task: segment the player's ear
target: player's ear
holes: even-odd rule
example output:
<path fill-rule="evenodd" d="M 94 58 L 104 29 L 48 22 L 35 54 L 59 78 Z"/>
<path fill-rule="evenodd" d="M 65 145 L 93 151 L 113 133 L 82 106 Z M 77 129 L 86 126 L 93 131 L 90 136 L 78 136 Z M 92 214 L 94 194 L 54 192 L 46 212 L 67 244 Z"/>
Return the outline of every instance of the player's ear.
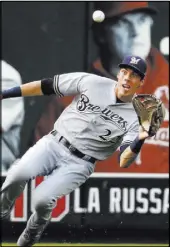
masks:
<path fill-rule="evenodd" d="M 136 88 L 138 88 L 142 87 L 144 83 L 144 79 L 141 79 L 138 87 Z"/>
<path fill-rule="evenodd" d="M 144 82 L 144 79 L 142 79 L 140 83 L 140 86 L 143 86 Z"/>

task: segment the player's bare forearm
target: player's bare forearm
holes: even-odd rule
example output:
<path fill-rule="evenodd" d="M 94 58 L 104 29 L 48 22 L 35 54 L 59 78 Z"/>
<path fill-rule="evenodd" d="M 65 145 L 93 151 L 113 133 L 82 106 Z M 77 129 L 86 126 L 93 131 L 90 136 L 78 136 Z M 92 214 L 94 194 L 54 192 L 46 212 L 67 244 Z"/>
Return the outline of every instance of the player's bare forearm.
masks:
<path fill-rule="evenodd" d="M 41 81 L 32 81 L 34 82 L 27 83 L 20 86 L 21 90 L 21 94 L 23 97 L 30 96 L 38 96 L 43 95 L 41 87 Z"/>
<path fill-rule="evenodd" d="M 136 158 L 138 154 L 137 154 L 133 152 L 132 151 L 129 145 L 123 152 L 120 157 L 120 167 L 122 168 L 126 168 L 130 166 L 134 161 Z"/>
<path fill-rule="evenodd" d="M 34 82 L 27 83 L 20 86 L 13 87 L 3 91 L 2 92 L 0 96 L 1 96 L 1 99 L 13 98 L 18 97 L 35 96 L 38 96 L 43 95 L 42 88 L 42 82 L 40 81 L 32 81 Z"/>
<path fill-rule="evenodd" d="M 148 132 L 147 132 L 140 127 L 138 136 L 136 138 L 130 146 L 129 146 L 121 153 L 120 158 L 120 167 L 122 168 L 126 168 L 130 166 L 135 160 L 145 140 L 149 135 L 148 136 Z"/>

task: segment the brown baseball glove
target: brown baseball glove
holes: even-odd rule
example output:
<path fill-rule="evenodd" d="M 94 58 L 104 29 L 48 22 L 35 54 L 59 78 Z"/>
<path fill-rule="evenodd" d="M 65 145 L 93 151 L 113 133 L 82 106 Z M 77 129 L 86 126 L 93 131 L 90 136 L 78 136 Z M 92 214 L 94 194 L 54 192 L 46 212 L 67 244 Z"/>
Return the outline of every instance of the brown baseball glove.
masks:
<path fill-rule="evenodd" d="M 132 99 L 132 103 L 137 114 L 139 121 L 140 124 L 144 130 L 148 132 L 149 136 L 154 136 L 160 127 L 164 119 L 165 115 L 165 108 L 161 100 L 157 99 L 154 95 L 148 94 L 138 94 L 140 95 L 135 95 Z"/>

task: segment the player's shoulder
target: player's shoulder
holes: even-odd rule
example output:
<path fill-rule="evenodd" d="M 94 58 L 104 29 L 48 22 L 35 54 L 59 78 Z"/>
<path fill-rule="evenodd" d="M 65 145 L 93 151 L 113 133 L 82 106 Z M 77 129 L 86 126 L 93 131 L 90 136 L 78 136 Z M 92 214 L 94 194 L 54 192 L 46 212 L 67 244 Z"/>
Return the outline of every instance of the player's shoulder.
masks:
<path fill-rule="evenodd" d="M 92 78 L 96 78 L 95 79 L 101 82 L 105 81 L 110 82 L 110 83 L 114 81 L 113 79 L 103 76 L 92 73 L 85 73 L 87 77 L 88 76 Z"/>
<path fill-rule="evenodd" d="M 71 72 L 69 73 L 65 73 L 60 75 L 60 76 L 65 77 L 67 77 L 69 79 L 77 79 L 89 81 L 92 83 L 96 83 L 94 82 L 101 83 L 105 83 L 112 84 L 117 82 L 112 79 L 98 75 L 92 73 L 84 72 Z"/>
<path fill-rule="evenodd" d="M 83 73 L 84 80 L 88 81 L 91 85 L 95 85 L 98 84 L 99 86 L 104 85 L 105 87 L 115 84 L 116 86 L 117 82 L 112 79 L 98 75 L 91 73 Z"/>

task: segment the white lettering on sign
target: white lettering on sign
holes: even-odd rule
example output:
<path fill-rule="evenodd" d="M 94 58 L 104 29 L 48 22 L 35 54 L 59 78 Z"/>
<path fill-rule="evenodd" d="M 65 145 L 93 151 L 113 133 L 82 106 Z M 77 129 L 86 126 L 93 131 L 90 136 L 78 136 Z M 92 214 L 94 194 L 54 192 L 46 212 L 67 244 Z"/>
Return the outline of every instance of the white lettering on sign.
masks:
<path fill-rule="evenodd" d="M 162 209 L 161 200 L 162 199 L 157 196 L 160 196 L 162 192 L 160 188 L 153 188 L 152 190 L 151 188 L 150 194 L 150 198 L 149 198 L 151 203 L 155 204 L 155 205 L 150 207 L 150 212 L 153 214 L 157 214 L 161 213 Z"/>
<path fill-rule="evenodd" d="M 122 188 L 124 189 L 116 188 L 110 188 L 109 208 L 109 212 L 112 213 L 119 213 L 124 212 L 122 213 L 129 214 L 134 213 L 136 212 L 140 214 L 148 214 L 146 213 L 157 214 L 164 213 L 164 214 L 168 213 L 169 209 L 169 188 L 165 188 L 163 191 L 161 188 L 150 188 L 152 189 L 144 188 Z"/>
<path fill-rule="evenodd" d="M 135 189 L 133 188 L 127 189 L 129 188 L 124 188 L 122 192 L 123 192 L 122 198 L 123 198 L 122 206 L 123 212 L 130 214 L 128 213 L 133 213 L 135 210 Z"/>
<path fill-rule="evenodd" d="M 148 193 L 148 189 L 146 188 L 139 188 L 138 191 L 138 193 L 136 193 L 136 198 L 138 202 L 141 205 L 136 207 L 136 211 L 141 214 L 144 214 L 148 212 L 149 204 L 147 199 L 146 196 Z"/>
<path fill-rule="evenodd" d="M 165 188 L 164 192 L 163 201 L 163 205 L 162 212 L 165 214 L 167 214 L 169 210 L 169 188 Z"/>
<path fill-rule="evenodd" d="M 100 212 L 100 201 L 99 192 L 99 188 L 90 188 L 89 192 L 88 201 L 88 207 L 87 209 L 89 213 L 95 212 L 98 213 Z"/>
<path fill-rule="evenodd" d="M 120 203 L 121 199 L 121 189 L 119 188 L 111 188 L 110 190 L 110 194 L 109 199 L 110 197 L 109 208 L 109 212 L 113 213 L 115 212 L 120 213 L 121 211 Z"/>
<path fill-rule="evenodd" d="M 75 189 L 74 194 L 74 212 L 77 213 L 86 213 L 87 211 L 87 209 L 86 208 L 82 208 L 80 205 L 80 188 L 76 188 L 78 189 Z"/>
<path fill-rule="evenodd" d="M 99 188 L 94 187 L 90 187 L 92 188 L 89 188 L 87 198 L 87 206 L 88 207 L 84 208 L 79 205 L 81 204 L 80 200 L 81 196 L 80 195 L 81 191 L 80 188 L 75 189 L 74 194 L 74 212 L 77 213 L 100 213 L 100 199 Z"/>

